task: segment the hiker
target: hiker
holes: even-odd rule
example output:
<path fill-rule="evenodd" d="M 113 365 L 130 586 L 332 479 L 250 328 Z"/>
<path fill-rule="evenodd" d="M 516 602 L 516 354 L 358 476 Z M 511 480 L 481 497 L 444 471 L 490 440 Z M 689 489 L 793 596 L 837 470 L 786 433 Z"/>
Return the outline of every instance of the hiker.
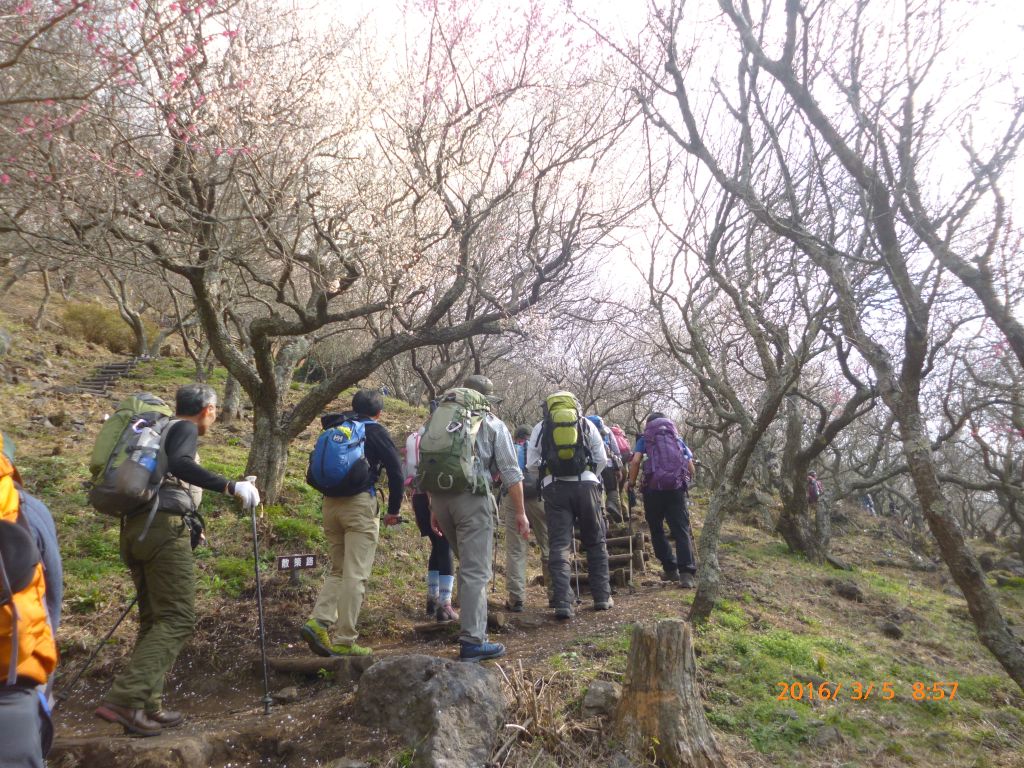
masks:
<path fill-rule="evenodd" d="M 487 586 L 492 577 L 493 537 L 496 525 L 496 505 L 491 489 L 492 472 L 497 472 L 513 509 L 518 534 L 528 536 L 530 528 L 524 505 L 522 477 L 511 435 L 504 423 L 490 412 L 493 396 L 493 385 L 487 377 L 475 373 L 463 382 L 463 386 L 444 393 L 422 436 L 417 481 L 430 495 L 432 527 L 447 539 L 460 564 L 458 578 L 460 605 L 460 662 L 474 662 L 501 657 L 505 652 L 505 645 L 487 640 Z"/>
<path fill-rule="evenodd" d="M 387 428 L 378 422 L 384 406 L 383 396 L 378 390 L 362 389 L 353 396 L 351 411 L 323 416 L 321 422 L 325 430 L 361 428 L 365 433 L 365 441 L 359 441 L 358 470 L 354 467 L 347 486 L 335 495 L 325 495 L 323 501 L 324 530 L 329 549 L 331 569 L 313 607 L 312 614 L 299 632 L 312 651 L 320 656 L 364 656 L 372 653 L 372 649 L 357 644 L 358 633 L 356 627 L 379 539 L 379 521 L 375 486 L 382 467 L 388 478 L 388 505 L 384 521 L 389 527 L 399 523 L 404 481 L 400 456 Z"/>
<path fill-rule="evenodd" d="M 549 547 L 549 567 L 552 579 L 555 616 L 563 621 L 573 618 L 578 595 L 571 592 L 569 556 L 574 549 L 574 525 L 579 525 L 582 544 L 587 556 L 589 583 L 595 611 L 609 610 L 614 604 L 611 594 L 605 524 L 601 511 L 602 484 L 599 478 L 607 463 L 603 440 L 596 426 L 582 415 L 582 410 L 573 393 L 561 391 L 548 396 L 543 407 L 544 417 L 532 430 L 528 447 L 527 466 L 538 470 L 542 477 L 542 495 L 548 527 Z"/>
<path fill-rule="evenodd" d="M 696 570 L 687 504 L 687 489 L 695 469 L 692 453 L 677 433 L 674 423 L 661 412 L 652 412 L 647 418 L 644 432 L 637 440 L 629 470 L 628 488 L 631 492 L 643 467 L 642 495 L 653 548 L 663 568 L 663 580 L 677 581 L 685 588 L 693 588 Z M 664 529 L 666 522 L 676 546 L 674 553 L 668 542 Z"/>
<path fill-rule="evenodd" d="M 440 622 L 458 621 L 459 615 L 452 605 L 452 596 L 454 585 L 454 572 L 450 545 L 444 537 L 436 533 L 431 526 L 431 516 L 429 495 L 421 489 L 416 481 L 416 473 L 419 461 L 419 443 L 427 427 L 422 426 L 407 437 L 405 455 L 405 481 L 407 490 L 421 536 L 427 537 L 430 544 L 430 553 L 428 558 L 426 615 Z M 437 400 L 431 400 L 430 414 L 437 408 Z"/>
<path fill-rule="evenodd" d="M 45 511 L 45 506 L 25 493 L 13 461 L 13 444 L 0 433 L 0 671 L 0 765 L 41 768 L 52 742 L 53 732 L 47 688 L 57 664 L 57 650 L 54 635 L 56 628 L 54 617 L 59 615 L 60 583 L 60 558 L 55 536 L 50 541 L 49 532 L 38 528 L 39 515 L 28 512 L 30 500 Z M 41 551 L 36 542 L 41 542 L 46 551 Z M 47 509 L 45 518 L 52 522 Z"/>
<path fill-rule="evenodd" d="M 522 480 L 525 512 L 541 554 L 541 564 L 544 584 L 548 594 L 549 607 L 553 607 L 553 591 L 549 567 L 549 551 L 547 525 L 538 482 L 539 476 L 536 469 L 527 467 L 527 453 L 531 427 L 521 424 L 516 430 L 514 440 L 518 462 L 524 476 Z M 505 522 L 506 578 L 508 593 L 506 608 L 512 612 L 520 612 L 524 610 L 526 584 L 526 566 L 529 549 L 529 541 L 519 534 L 514 503 L 504 487 L 502 487 L 501 515 Z"/>
<path fill-rule="evenodd" d="M 823 492 L 823 485 L 817 478 L 816 471 L 809 471 L 807 477 L 807 501 L 809 505 L 816 506 Z"/>
<path fill-rule="evenodd" d="M 862 497 L 862 504 L 866 512 L 873 517 L 877 516 L 875 506 L 872 498 L 870 494 L 864 494 Z"/>
<path fill-rule="evenodd" d="M 238 497 L 244 509 L 258 506 L 261 497 L 252 481 L 231 481 L 200 466 L 197 451 L 198 438 L 207 432 L 217 417 L 217 396 L 212 387 L 204 384 L 188 384 L 177 389 L 174 420 L 165 428 L 162 438 L 167 464 L 159 489 L 154 514 L 145 514 L 149 505 L 122 518 L 120 537 L 121 560 L 128 566 L 137 591 L 139 610 L 139 632 L 132 656 L 94 713 L 100 718 L 123 725 L 127 731 L 144 736 L 156 736 L 164 729 L 180 725 L 185 717 L 179 712 L 163 708 L 162 695 L 166 675 L 195 628 L 195 577 L 192 528 L 204 489 Z"/>
<path fill-rule="evenodd" d="M 620 450 L 613 434 L 599 415 L 590 415 L 586 417 L 597 427 L 603 441 L 608 462 L 601 474 L 601 478 L 605 494 L 605 513 L 608 522 L 620 525 L 625 523 L 620 496 L 620 489 L 623 478 L 623 463 Z"/>

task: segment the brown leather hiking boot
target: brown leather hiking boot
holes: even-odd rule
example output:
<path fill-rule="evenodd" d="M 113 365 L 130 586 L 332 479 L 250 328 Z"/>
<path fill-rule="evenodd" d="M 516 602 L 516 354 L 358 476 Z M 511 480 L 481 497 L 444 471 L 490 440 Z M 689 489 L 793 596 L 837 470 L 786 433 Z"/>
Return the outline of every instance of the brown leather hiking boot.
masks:
<path fill-rule="evenodd" d="M 162 732 L 162 726 L 157 721 L 153 720 L 141 709 L 134 709 L 106 702 L 102 702 L 95 710 L 95 715 L 109 722 L 120 724 L 128 732 L 143 736 L 156 736 Z"/>
<path fill-rule="evenodd" d="M 182 712 L 170 710 L 162 709 L 153 712 L 145 712 L 146 716 L 159 724 L 164 728 L 173 728 L 182 724 L 185 718 Z"/>

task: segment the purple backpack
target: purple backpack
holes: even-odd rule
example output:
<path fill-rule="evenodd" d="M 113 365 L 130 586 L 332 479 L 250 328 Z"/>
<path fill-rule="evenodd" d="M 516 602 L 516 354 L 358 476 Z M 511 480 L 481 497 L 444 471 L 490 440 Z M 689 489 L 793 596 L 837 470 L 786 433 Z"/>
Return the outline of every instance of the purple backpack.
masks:
<path fill-rule="evenodd" d="M 649 490 L 673 490 L 686 489 L 690 479 L 689 462 L 673 422 L 666 418 L 658 418 L 647 423 L 644 433 L 645 449 L 648 458 L 644 464 L 645 478 L 644 489 Z"/>

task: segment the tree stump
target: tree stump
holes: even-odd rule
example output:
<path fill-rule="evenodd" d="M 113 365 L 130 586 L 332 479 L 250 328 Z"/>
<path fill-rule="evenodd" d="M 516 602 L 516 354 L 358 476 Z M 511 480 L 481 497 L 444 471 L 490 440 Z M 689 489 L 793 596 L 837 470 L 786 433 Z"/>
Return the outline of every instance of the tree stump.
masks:
<path fill-rule="evenodd" d="M 715 738 L 705 717 L 696 679 L 696 667 L 690 625 L 680 620 L 663 620 L 651 625 L 636 625 L 633 630 L 622 696 L 615 714 L 615 722 L 620 734 L 630 746 L 646 756 L 653 751 L 658 764 L 672 768 L 726 768 L 728 764 L 719 749 Z"/>

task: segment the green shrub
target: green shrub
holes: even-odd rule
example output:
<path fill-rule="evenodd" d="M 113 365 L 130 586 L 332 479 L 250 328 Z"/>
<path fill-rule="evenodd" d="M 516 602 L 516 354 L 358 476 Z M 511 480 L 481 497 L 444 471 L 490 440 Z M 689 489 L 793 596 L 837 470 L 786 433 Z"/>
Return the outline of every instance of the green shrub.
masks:
<path fill-rule="evenodd" d="M 97 303 L 71 303 L 65 309 L 63 318 L 65 329 L 70 335 L 104 347 L 114 353 L 123 354 L 134 352 L 135 338 L 131 328 L 121 317 L 117 310 Z M 156 324 L 145 319 L 147 338 L 154 338 L 158 332 Z"/>

